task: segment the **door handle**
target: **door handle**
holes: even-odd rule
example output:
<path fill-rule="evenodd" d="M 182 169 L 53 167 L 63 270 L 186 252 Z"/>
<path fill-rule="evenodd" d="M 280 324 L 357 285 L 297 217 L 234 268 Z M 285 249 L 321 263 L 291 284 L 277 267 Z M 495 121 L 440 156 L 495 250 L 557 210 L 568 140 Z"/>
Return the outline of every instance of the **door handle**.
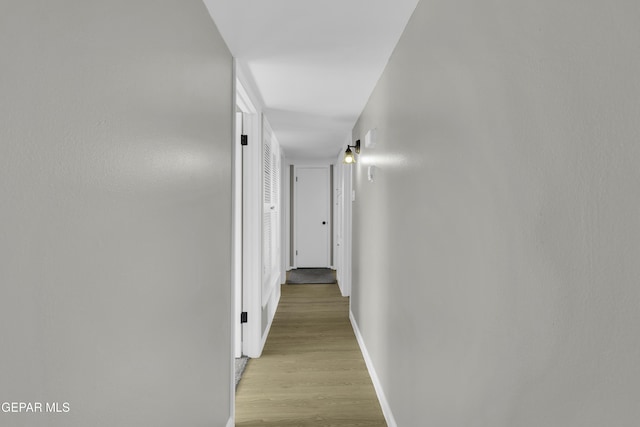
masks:
<path fill-rule="evenodd" d="M 322 224 L 325 225 L 326 223 L 326 221 L 323 221 Z"/>

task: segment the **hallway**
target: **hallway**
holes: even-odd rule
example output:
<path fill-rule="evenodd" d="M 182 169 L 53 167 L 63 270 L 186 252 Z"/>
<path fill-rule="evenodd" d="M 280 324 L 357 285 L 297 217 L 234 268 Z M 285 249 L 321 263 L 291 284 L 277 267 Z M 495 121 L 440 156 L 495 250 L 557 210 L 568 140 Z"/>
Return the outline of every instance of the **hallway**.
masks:
<path fill-rule="evenodd" d="M 332 0 L 323 2 L 226 0 L 7 1 L 0 2 L 0 49 L 4 54 L 0 93 L 0 337 L 0 426 L 57 427 L 387 425 L 391 427 L 637 427 L 640 416 L 640 59 L 640 1 Z M 296 228 L 299 170 L 327 168 L 331 210 L 314 226 L 330 228 L 326 251 L 340 287 L 316 285 L 281 286 L 288 271 L 306 264 Z M 255 358 L 239 388 L 237 406 L 233 364 L 235 355 Z M 19 409 L 48 405 L 70 410 L 37 414 Z"/>
<path fill-rule="evenodd" d="M 262 357 L 250 361 L 238 388 L 236 396 L 236 426 L 248 427 L 265 426 L 386 426 L 374 389 L 348 317 L 349 298 L 342 298 L 337 285 L 283 285 L 281 300 Z"/>

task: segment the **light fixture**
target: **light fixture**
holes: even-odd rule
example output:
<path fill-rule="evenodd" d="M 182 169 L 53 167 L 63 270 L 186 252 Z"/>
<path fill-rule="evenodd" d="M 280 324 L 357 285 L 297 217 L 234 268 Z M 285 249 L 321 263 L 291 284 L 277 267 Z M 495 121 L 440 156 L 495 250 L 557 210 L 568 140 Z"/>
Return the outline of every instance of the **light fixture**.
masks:
<path fill-rule="evenodd" d="M 355 155 L 354 154 L 350 148 L 354 148 L 355 153 L 358 154 L 360 153 L 360 140 L 357 140 L 355 144 L 356 145 L 348 145 L 348 146 L 345 152 L 344 163 L 349 164 L 356 163 Z"/>

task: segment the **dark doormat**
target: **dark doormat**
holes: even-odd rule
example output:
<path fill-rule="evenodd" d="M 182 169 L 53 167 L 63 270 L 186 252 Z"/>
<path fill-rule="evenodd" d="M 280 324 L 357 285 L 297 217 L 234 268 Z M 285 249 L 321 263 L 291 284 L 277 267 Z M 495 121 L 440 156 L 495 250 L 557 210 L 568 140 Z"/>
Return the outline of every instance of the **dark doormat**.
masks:
<path fill-rule="evenodd" d="M 288 273 L 287 284 L 332 284 L 337 283 L 336 277 L 336 273 L 334 270 L 327 268 L 299 268 L 292 270 Z"/>

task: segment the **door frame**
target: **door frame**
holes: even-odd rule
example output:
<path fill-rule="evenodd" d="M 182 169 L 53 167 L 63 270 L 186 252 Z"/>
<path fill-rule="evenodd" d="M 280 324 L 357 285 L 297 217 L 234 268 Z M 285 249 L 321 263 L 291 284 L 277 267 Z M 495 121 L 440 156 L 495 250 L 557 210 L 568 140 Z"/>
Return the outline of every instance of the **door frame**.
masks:
<path fill-rule="evenodd" d="M 237 107 L 243 111 L 243 130 L 248 137 L 248 145 L 239 147 L 243 153 L 242 190 L 242 286 L 243 293 L 242 298 L 243 311 L 249 313 L 247 322 L 241 324 L 242 332 L 242 354 L 253 358 L 260 356 L 261 350 L 261 290 L 262 286 L 261 275 L 261 222 L 262 202 L 261 198 L 262 190 L 262 116 L 246 89 L 247 87 L 238 75 L 236 81 Z M 236 318 L 233 323 L 240 324 L 240 319 Z"/>
<path fill-rule="evenodd" d="M 253 230 L 247 213 L 250 208 L 247 202 L 252 192 L 251 181 L 247 164 L 250 157 L 246 146 L 242 146 L 240 141 L 234 141 L 234 206 L 235 210 L 233 218 L 234 254 L 234 316 L 233 320 L 234 330 L 234 356 L 237 356 L 237 345 L 236 340 L 240 338 L 240 355 L 247 355 L 252 339 L 251 331 L 248 330 L 247 324 L 240 323 L 240 315 L 242 311 L 247 311 L 250 305 L 251 283 L 251 276 L 247 270 L 250 268 L 252 260 L 251 254 L 247 251 L 247 240 Z M 238 114 L 242 114 L 242 134 L 248 135 L 249 140 L 255 139 L 253 125 L 257 111 L 241 81 L 236 75 L 235 86 L 234 119 L 237 120 Z"/>
<path fill-rule="evenodd" d="M 298 165 L 294 165 L 294 180 L 293 191 L 294 189 L 293 217 L 292 221 L 293 225 L 293 241 L 294 247 L 290 249 L 294 253 L 293 260 L 293 268 L 298 268 L 297 257 L 294 251 L 296 251 L 298 247 L 298 233 L 297 229 L 298 225 L 297 217 L 298 217 L 297 199 L 298 187 L 297 180 L 298 170 L 303 169 L 325 169 L 327 173 L 326 187 L 327 189 L 327 216 L 328 228 L 326 245 L 327 251 L 327 265 L 323 266 L 330 269 L 331 265 L 331 246 L 331 230 L 333 226 L 330 213 L 332 208 L 330 200 L 332 191 L 330 181 L 330 164 L 314 165 L 300 164 Z"/>
<path fill-rule="evenodd" d="M 244 112 L 239 112 L 236 110 L 234 117 L 233 173 L 232 178 L 233 182 L 232 186 L 233 190 L 233 220 L 232 224 L 233 242 L 232 256 L 233 258 L 232 266 L 233 270 L 233 311 L 234 325 L 233 329 L 234 341 L 233 346 L 234 358 L 238 358 L 242 356 L 242 326 L 238 323 L 243 307 L 242 299 L 243 295 L 243 284 L 242 275 L 243 257 L 242 250 L 243 246 L 242 242 L 243 226 L 242 216 L 243 208 L 243 176 L 243 156 L 241 144 L 241 136 L 244 132 L 243 125 L 243 121 Z M 243 110 L 238 105 L 238 109 Z"/>
<path fill-rule="evenodd" d="M 338 283 L 342 295 L 346 297 L 351 295 L 352 264 L 352 206 L 354 199 L 354 192 L 352 176 L 354 165 L 350 164 L 343 164 L 344 152 L 340 150 L 334 164 L 334 169 L 336 172 L 336 198 L 340 197 L 342 203 L 337 210 L 336 216 L 339 217 L 338 229 L 337 234 L 340 234 L 340 239 L 334 240 L 336 259 L 336 267 Z M 345 144 L 352 144 L 351 136 L 349 135 Z"/>

